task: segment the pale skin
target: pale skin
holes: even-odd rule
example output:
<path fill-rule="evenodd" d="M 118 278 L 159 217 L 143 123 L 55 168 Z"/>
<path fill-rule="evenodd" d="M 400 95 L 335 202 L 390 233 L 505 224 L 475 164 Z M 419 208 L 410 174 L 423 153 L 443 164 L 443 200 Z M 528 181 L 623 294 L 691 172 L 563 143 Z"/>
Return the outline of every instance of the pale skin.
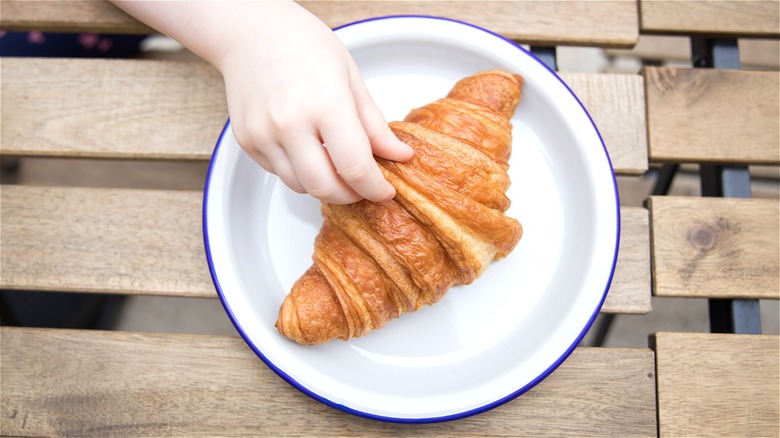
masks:
<path fill-rule="evenodd" d="M 223 76 L 233 132 L 241 147 L 264 169 L 277 175 L 289 187 L 299 193 L 307 193 L 325 202 L 343 204 L 365 199 L 380 202 L 394 198 L 395 190 L 384 178 L 373 155 L 395 161 L 407 161 L 414 151 L 395 137 L 370 95 L 349 52 L 325 24 L 292 0 L 266 0 L 244 2 L 157 2 L 113 1 L 116 5 L 153 28 L 171 37 L 217 68 Z"/>

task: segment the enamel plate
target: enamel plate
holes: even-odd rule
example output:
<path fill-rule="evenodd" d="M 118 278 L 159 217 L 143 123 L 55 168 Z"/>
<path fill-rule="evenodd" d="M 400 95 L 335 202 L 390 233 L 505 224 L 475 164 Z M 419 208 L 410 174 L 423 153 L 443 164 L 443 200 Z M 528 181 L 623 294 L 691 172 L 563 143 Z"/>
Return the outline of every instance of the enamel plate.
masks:
<path fill-rule="evenodd" d="M 308 395 L 332 407 L 364 417 L 399 422 L 428 422 L 450 420 L 483 412 L 521 395 L 554 371 L 576 347 L 597 316 L 612 279 L 619 241 L 619 206 L 613 169 L 598 131 L 579 100 L 554 72 L 513 42 L 478 27 L 440 17 L 382 17 L 345 26 L 335 31 L 354 57 L 374 99 L 388 120 L 400 120 L 413 108 L 444 96 L 457 80 L 483 70 L 498 68 L 524 76 L 523 98 L 513 119 L 513 153 L 510 163 L 509 215 L 523 222 L 524 236 L 512 254 L 490 266 L 484 275 L 468 286 L 452 288 L 440 302 L 392 321 L 363 338 L 304 347 L 281 336 L 274 327 L 281 302 L 299 276 L 311 265 L 312 244 L 322 221 L 317 200 L 294 193 L 252 161 L 237 144 L 228 122 L 215 148 L 205 189 L 204 230 L 207 257 L 219 297 L 238 331 L 258 356 L 284 380 Z"/>

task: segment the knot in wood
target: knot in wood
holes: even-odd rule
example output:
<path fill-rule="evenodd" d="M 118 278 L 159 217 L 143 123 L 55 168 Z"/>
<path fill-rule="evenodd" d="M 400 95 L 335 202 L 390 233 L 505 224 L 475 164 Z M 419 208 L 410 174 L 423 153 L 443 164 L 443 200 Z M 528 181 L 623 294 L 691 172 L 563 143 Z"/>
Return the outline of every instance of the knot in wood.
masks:
<path fill-rule="evenodd" d="M 691 245 L 703 252 L 708 251 L 714 247 L 716 242 L 717 232 L 713 227 L 707 224 L 702 224 L 689 230 L 687 239 Z"/>

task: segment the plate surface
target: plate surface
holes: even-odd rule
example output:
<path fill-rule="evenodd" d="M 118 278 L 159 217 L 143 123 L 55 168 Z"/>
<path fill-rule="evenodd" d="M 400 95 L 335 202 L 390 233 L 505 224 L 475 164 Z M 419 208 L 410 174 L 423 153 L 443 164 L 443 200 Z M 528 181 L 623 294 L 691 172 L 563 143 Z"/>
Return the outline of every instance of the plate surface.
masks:
<path fill-rule="evenodd" d="M 399 318 L 362 338 L 316 346 L 300 346 L 278 334 L 274 326 L 280 304 L 296 279 L 310 266 L 314 238 L 322 221 L 316 199 L 290 191 L 274 176 L 263 171 L 237 145 L 228 121 L 212 157 L 204 197 L 204 230 L 207 258 L 220 299 L 241 335 L 263 361 L 289 383 L 323 403 L 360 416 L 399 422 L 430 422 L 460 418 L 488 410 L 524 393 L 552 372 L 578 344 L 598 314 L 612 278 L 619 240 L 619 206 L 613 170 L 597 128 L 571 90 L 536 58 L 512 42 L 483 29 L 465 23 L 432 17 L 386 17 L 352 24 L 335 30 L 356 60 L 372 95 L 388 120 L 399 120 L 411 109 L 444 96 L 457 80 L 482 70 L 498 68 L 525 76 L 523 97 L 514 118 L 509 197 L 513 202 L 508 214 L 522 221 L 525 234 L 512 255 L 495 263 L 471 285 L 453 288 L 439 303 Z"/>

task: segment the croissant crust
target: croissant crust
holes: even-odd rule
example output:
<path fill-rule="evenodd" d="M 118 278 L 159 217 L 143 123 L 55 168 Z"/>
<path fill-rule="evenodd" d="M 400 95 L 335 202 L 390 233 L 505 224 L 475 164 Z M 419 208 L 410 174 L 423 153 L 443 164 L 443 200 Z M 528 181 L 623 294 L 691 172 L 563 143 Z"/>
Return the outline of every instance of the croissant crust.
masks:
<path fill-rule="evenodd" d="M 276 326 L 281 334 L 301 344 L 319 344 L 338 338 L 344 340 L 365 335 L 403 314 L 437 302 L 452 286 L 471 283 L 483 273 L 492 260 L 506 256 L 522 237 L 522 224 L 505 214 L 511 203 L 505 193 L 510 183 L 507 171 L 512 141 L 510 120 L 521 98 L 522 76 L 492 69 L 463 79 L 457 83 L 446 97 L 411 111 L 403 121 L 389 123 L 398 138 L 414 149 L 413 159 L 403 163 L 376 158 L 384 176 L 397 189 L 394 200 L 378 203 L 365 200 L 349 205 L 322 204 L 323 225 L 315 240 L 312 265 L 293 286 L 281 306 Z"/>

